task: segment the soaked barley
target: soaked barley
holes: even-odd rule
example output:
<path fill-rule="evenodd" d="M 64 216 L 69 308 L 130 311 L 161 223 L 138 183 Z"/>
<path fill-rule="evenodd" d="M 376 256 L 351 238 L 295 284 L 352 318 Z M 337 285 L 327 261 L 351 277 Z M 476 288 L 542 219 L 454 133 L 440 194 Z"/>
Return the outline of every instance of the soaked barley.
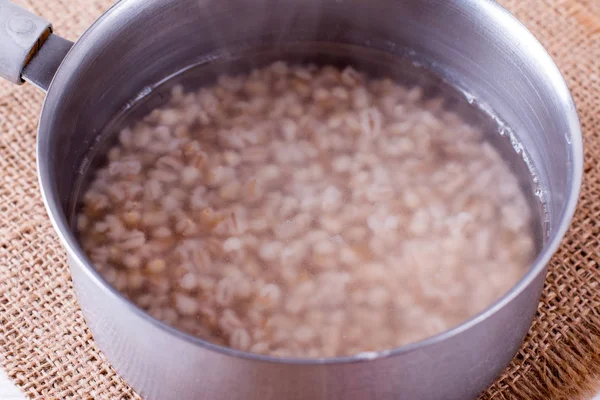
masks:
<path fill-rule="evenodd" d="M 503 295 L 522 275 L 534 256 L 530 209 L 516 179 L 495 149 L 484 141 L 483 133 L 443 107 L 443 99 L 425 99 L 421 88 L 406 88 L 386 79 L 370 79 L 353 69 L 298 67 L 279 62 L 245 76 L 221 76 L 216 86 L 186 94 L 180 86 L 173 88 L 170 103 L 119 134 L 119 144 L 108 152 L 108 164 L 99 170 L 84 198 L 77 224 L 85 250 L 105 278 L 151 315 L 201 338 L 241 350 L 278 356 L 333 357 L 397 347 L 445 331 L 479 312 Z"/>

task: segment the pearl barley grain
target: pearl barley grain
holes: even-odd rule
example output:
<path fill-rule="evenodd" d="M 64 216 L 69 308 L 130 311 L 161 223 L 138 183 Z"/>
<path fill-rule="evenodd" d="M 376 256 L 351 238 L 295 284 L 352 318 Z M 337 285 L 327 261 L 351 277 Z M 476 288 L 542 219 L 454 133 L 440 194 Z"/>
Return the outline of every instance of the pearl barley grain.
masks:
<path fill-rule="evenodd" d="M 480 312 L 505 293 L 520 278 L 535 255 L 531 211 L 515 177 L 496 149 L 485 140 L 486 133 L 446 107 L 444 97 L 429 97 L 421 87 L 404 87 L 388 79 L 373 79 L 351 67 L 292 66 L 279 62 L 246 75 L 220 76 L 214 86 L 187 93 L 181 85 L 173 87 L 170 102 L 119 134 L 119 144 L 108 151 L 108 164 L 96 171 L 76 222 L 82 245 L 105 279 L 156 318 L 203 339 L 243 351 L 288 357 L 332 357 L 393 348 L 442 332 Z"/>

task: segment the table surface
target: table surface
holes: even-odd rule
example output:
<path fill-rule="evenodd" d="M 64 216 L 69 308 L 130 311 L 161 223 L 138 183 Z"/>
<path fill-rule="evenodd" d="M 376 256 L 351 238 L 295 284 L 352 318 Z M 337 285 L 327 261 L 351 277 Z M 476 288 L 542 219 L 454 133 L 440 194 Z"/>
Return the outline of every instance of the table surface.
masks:
<path fill-rule="evenodd" d="M 4 371 L 0 370 L 0 400 L 26 400 L 25 396 L 22 393 L 9 379 Z M 590 400 L 600 400 L 600 392 L 598 395 Z"/>
<path fill-rule="evenodd" d="M 6 374 L 3 370 L 0 370 L 0 399 L 5 400 L 25 400 L 24 396 L 18 388 L 11 382 Z"/>

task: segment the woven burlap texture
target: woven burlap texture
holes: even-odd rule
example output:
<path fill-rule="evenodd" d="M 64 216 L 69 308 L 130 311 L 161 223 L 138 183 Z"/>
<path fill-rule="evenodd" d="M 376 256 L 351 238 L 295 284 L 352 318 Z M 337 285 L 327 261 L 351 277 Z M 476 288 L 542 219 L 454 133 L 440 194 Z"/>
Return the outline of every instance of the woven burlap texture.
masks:
<path fill-rule="evenodd" d="M 44 95 L 29 85 L 16 87 L 0 82 L 0 364 L 31 399 L 133 399 L 139 397 L 113 370 L 95 343 L 86 326 L 74 294 L 65 255 L 45 213 L 38 187 L 35 160 L 36 125 Z M 600 0 L 506 0 L 502 3 L 531 29 L 547 48 L 563 72 L 574 95 L 582 122 L 585 144 L 585 175 L 579 207 L 567 237 L 552 262 L 537 316 L 526 341 L 513 361 L 496 383 L 483 395 L 481 399 L 574 399 L 589 394 L 600 376 L 600 272 L 598 263 L 600 258 L 600 122 Z M 105 0 L 23 0 L 22 4 L 53 22 L 57 33 L 74 40 L 113 2 Z"/>

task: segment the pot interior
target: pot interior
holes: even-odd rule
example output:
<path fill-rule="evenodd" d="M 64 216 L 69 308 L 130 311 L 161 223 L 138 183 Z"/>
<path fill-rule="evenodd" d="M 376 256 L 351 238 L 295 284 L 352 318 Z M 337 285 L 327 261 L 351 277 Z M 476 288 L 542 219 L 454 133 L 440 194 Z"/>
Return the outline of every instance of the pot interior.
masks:
<path fill-rule="evenodd" d="M 547 238 L 546 203 L 540 196 L 537 173 L 528 163 L 528 153 L 524 150 L 516 151 L 517 144 L 509 138 L 511 130 L 484 104 L 479 104 L 470 94 L 430 68 L 430 64 L 409 49 L 398 55 L 355 45 L 317 42 L 295 42 L 279 49 L 269 45 L 232 48 L 226 53 L 216 53 L 198 64 L 187 66 L 179 72 L 143 89 L 101 128 L 79 169 L 70 192 L 67 215 L 75 232 L 77 214 L 80 210 L 81 199 L 93 178 L 95 170 L 106 164 L 106 154 L 109 148 L 118 143 L 118 134 L 122 129 L 132 126 L 155 109 L 167 104 L 173 87 L 178 84 L 190 91 L 215 84 L 220 74 L 234 75 L 248 72 L 281 60 L 293 65 L 333 65 L 342 69 L 349 66 L 368 73 L 370 77 L 390 78 L 407 87 L 421 87 L 424 91 L 424 99 L 444 98 L 444 109 L 457 113 L 463 120 L 487 133 L 484 139 L 496 148 L 517 178 L 533 213 L 532 230 L 535 236 L 536 252 L 540 250 Z"/>
<path fill-rule="evenodd" d="M 535 172 L 538 187 L 533 188 L 545 201 L 543 237 L 549 237 L 560 227 L 573 186 L 578 138 L 570 96 L 553 64 L 532 38 L 519 36 L 520 26 L 504 15 L 490 15 L 498 10 L 487 2 L 478 3 L 434 0 L 398 2 L 381 0 L 375 4 L 352 0 L 272 1 L 258 3 L 246 0 L 214 1 L 153 1 L 127 0 L 111 10 L 82 37 L 60 68 L 45 106 L 40 135 L 40 164 L 48 169 L 64 219 L 72 213 L 79 177 L 89 164 L 90 149 L 96 148 L 111 121 L 149 93 L 157 84 L 193 65 L 206 65 L 202 70 L 206 80 L 224 65 L 246 68 L 263 63 L 269 58 L 297 58 L 339 62 L 347 60 L 371 70 L 402 75 L 407 79 L 415 79 L 414 72 L 398 66 L 415 61 L 465 93 L 495 115 L 514 132 L 513 147 L 522 152 L 512 165 L 519 165 L 524 157 L 528 167 Z M 153 107 L 162 101 L 158 94 L 146 106 Z"/>

